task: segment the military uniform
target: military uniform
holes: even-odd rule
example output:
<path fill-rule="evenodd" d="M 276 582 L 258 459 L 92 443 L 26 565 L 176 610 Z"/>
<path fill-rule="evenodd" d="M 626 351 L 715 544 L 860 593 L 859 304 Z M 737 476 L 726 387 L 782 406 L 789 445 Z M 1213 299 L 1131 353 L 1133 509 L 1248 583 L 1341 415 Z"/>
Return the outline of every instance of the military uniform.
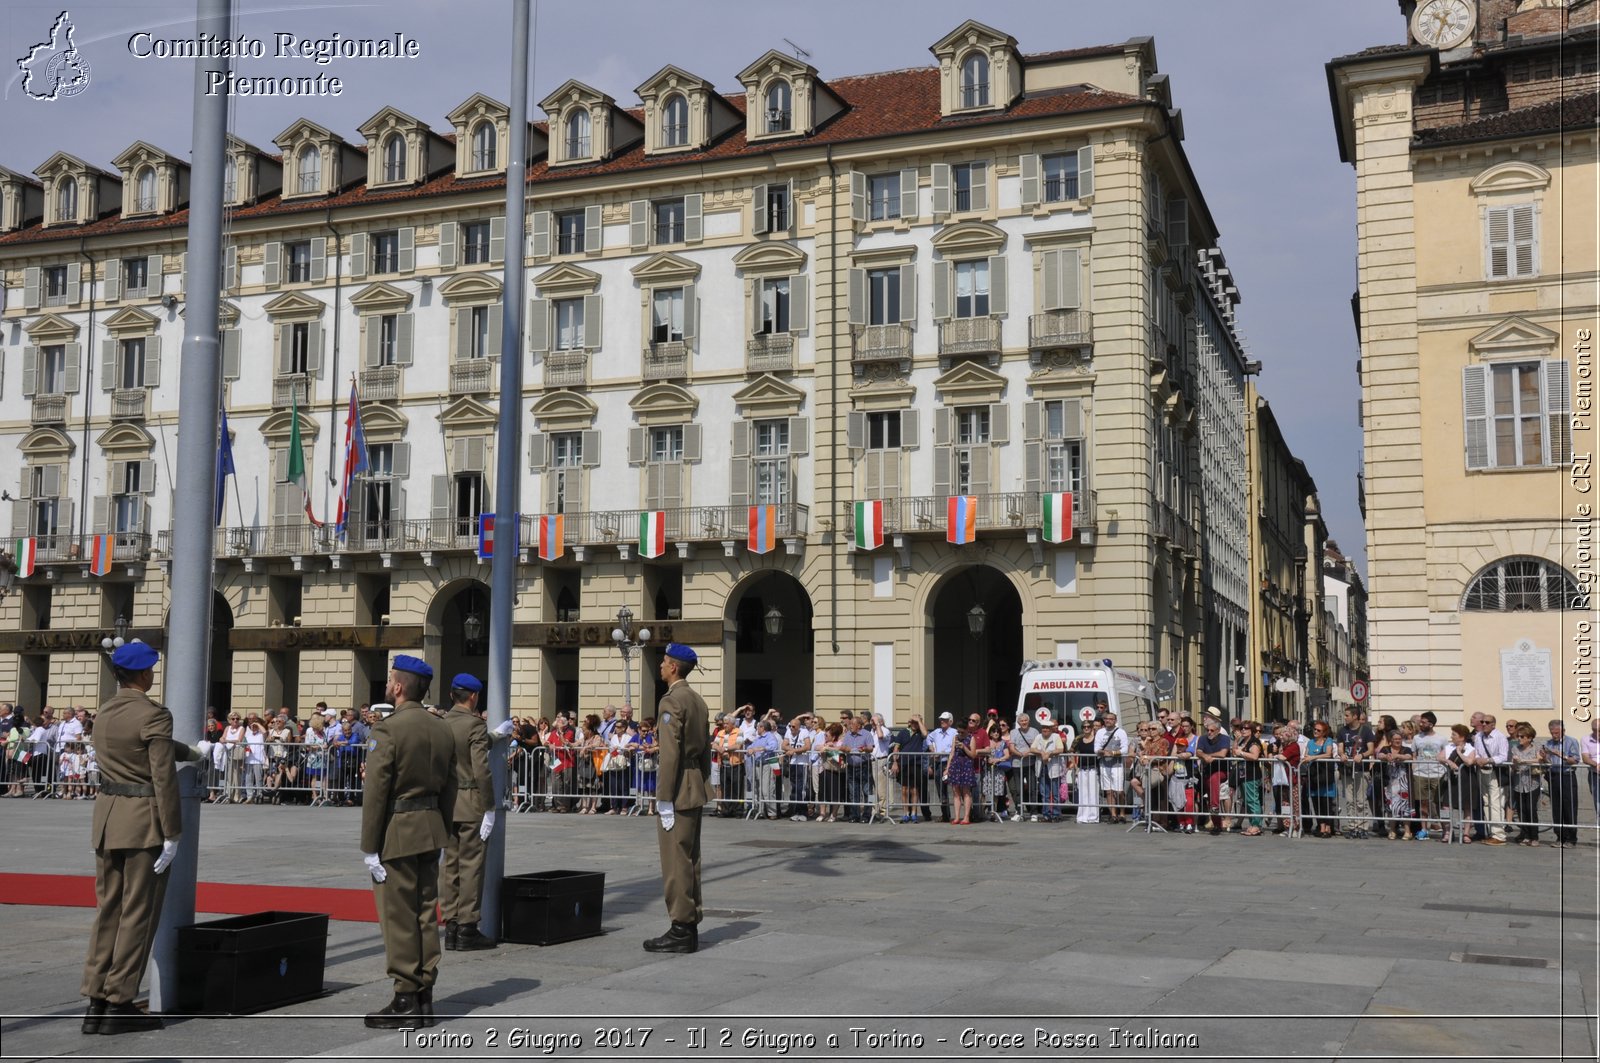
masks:
<path fill-rule="evenodd" d="M 368 744 L 361 833 L 361 851 L 379 854 L 387 877 L 373 886 L 389 969 L 397 996 L 431 991 L 441 956 L 436 914 L 440 849 L 445 845 L 456 796 L 454 743 L 449 728 L 416 701 L 402 701 L 391 715 L 373 726 Z"/>
<path fill-rule="evenodd" d="M 676 822 L 672 830 L 658 828 L 658 841 L 666 905 L 674 927 L 697 927 L 703 916 L 701 881 L 701 811 L 709 800 L 710 746 L 708 711 L 705 701 L 682 679 L 674 682 L 659 702 L 657 722 L 658 752 L 658 777 L 656 797 L 661 806 L 671 805 Z M 669 657 L 679 646 L 668 647 Z"/>
<path fill-rule="evenodd" d="M 443 718 L 454 740 L 454 768 L 457 792 L 444 853 L 441 891 L 443 912 L 447 925 L 446 947 L 455 948 L 460 934 L 465 934 L 472 947 L 480 947 L 476 928 L 481 916 L 481 899 L 488 848 L 481 829 L 484 813 L 494 808 L 494 793 L 488 758 L 490 745 L 487 723 L 467 706 L 457 704 Z"/>

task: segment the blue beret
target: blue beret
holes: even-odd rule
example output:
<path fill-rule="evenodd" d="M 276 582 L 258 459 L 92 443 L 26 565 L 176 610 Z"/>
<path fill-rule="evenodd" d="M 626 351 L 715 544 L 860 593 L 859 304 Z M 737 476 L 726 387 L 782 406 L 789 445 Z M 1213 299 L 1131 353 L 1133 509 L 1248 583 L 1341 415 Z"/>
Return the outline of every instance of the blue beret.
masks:
<path fill-rule="evenodd" d="M 676 643 L 670 643 L 664 651 L 666 656 L 694 665 L 698 660 L 696 652 L 690 647 Z"/>
<path fill-rule="evenodd" d="M 396 655 L 392 666 L 394 670 L 412 673 L 431 680 L 434 674 L 432 668 L 422 659 L 407 655 Z"/>
<path fill-rule="evenodd" d="M 134 641 L 117 648 L 111 655 L 111 662 L 116 667 L 132 671 L 142 671 L 153 667 L 159 660 L 159 654 L 154 648 L 143 642 Z"/>
<path fill-rule="evenodd" d="M 451 688 L 480 693 L 483 689 L 483 683 L 476 677 L 467 673 L 459 673 L 451 680 Z"/>

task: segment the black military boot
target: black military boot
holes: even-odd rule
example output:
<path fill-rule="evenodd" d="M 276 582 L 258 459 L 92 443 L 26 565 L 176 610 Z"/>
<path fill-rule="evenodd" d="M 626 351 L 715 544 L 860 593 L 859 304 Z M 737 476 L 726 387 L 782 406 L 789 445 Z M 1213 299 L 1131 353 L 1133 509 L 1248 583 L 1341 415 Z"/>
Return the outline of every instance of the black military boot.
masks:
<path fill-rule="evenodd" d="M 460 926 L 456 921 L 452 920 L 446 923 L 444 942 L 444 948 L 448 951 L 454 951 L 458 949 L 459 945 L 459 936 Z"/>
<path fill-rule="evenodd" d="M 109 1035 L 162 1029 L 164 1024 L 158 1016 L 151 1015 L 130 1002 L 118 1004 L 107 1004 L 105 1012 L 98 1022 L 98 1034 Z"/>
<path fill-rule="evenodd" d="M 422 988 L 417 995 L 418 1005 L 421 1016 L 421 1025 L 425 1027 L 432 1027 L 436 1025 L 436 1020 L 434 1016 L 433 997 L 433 987 Z"/>
<path fill-rule="evenodd" d="M 378 1012 L 366 1014 L 364 1022 L 368 1028 L 387 1029 L 405 1029 L 416 1028 L 422 1025 L 424 1017 L 419 1005 L 417 993 L 404 993 L 396 992 L 391 1003 Z"/>
<path fill-rule="evenodd" d="M 456 948 L 462 951 L 473 951 L 493 949 L 497 947 L 497 942 L 483 934 L 478 929 L 476 925 L 468 924 L 460 927 Z"/>
<path fill-rule="evenodd" d="M 695 953 L 698 948 L 698 937 L 696 925 L 673 922 L 667 933 L 655 938 L 646 940 L 643 944 L 644 950 L 656 953 Z"/>
<path fill-rule="evenodd" d="M 107 1009 L 107 1001 L 103 999 L 90 998 L 87 1009 L 82 1022 L 81 1030 L 82 1034 L 88 1035 L 99 1034 L 102 1019 Z"/>

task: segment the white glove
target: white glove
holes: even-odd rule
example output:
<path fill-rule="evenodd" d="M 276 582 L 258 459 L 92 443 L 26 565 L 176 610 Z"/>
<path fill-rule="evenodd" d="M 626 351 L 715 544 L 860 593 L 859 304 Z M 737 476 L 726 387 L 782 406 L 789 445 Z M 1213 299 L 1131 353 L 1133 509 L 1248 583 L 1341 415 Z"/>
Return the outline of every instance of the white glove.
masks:
<path fill-rule="evenodd" d="M 494 730 L 494 734 L 501 737 L 508 737 L 513 733 L 514 725 L 512 721 L 508 719 L 499 724 Z"/>
<path fill-rule="evenodd" d="M 657 801 L 661 829 L 671 832 L 675 824 L 674 804 L 668 802 Z"/>
<path fill-rule="evenodd" d="M 176 839 L 168 839 L 163 841 L 160 855 L 156 859 L 153 868 L 154 874 L 162 874 L 171 864 L 175 858 L 178 843 Z"/>
<path fill-rule="evenodd" d="M 496 813 L 493 809 L 484 813 L 479 832 L 480 840 L 487 840 L 492 833 L 496 822 Z"/>
<path fill-rule="evenodd" d="M 362 853 L 363 860 L 375 883 L 383 883 L 387 877 L 387 871 L 382 864 L 380 855 L 375 853 Z"/>

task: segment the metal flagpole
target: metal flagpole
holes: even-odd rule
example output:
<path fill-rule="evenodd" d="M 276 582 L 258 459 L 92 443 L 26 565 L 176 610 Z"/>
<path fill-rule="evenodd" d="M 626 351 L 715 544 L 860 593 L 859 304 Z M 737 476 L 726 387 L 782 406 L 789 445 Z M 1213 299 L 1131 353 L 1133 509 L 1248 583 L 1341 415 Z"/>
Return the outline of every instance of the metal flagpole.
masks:
<path fill-rule="evenodd" d="M 530 0 L 512 0 L 512 36 L 513 54 L 507 175 L 502 344 L 500 371 L 495 503 L 496 533 L 491 569 L 490 641 L 487 710 L 490 731 L 508 720 L 512 662 L 512 632 L 519 544 L 519 493 L 523 364 L 522 311 L 525 282 L 525 220 L 530 18 Z M 500 887 L 504 873 L 505 817 L 499 815 L 488 845 L 479 928 L 489 937 L 500 938 Z M 496 796 L 506 794 L 506 741 L 491 743 L 491 768 Z"/>
<path fill-rule="evenodd" d="M 229 59 L 202 55 L 195 63 L 191 176 L 188 228 L 185 325 L 179 381 L 179 425 L 169 574 L 171 605 L 165 657 L 164 700 L 173 713 L 174 739 L 194 745 L 201 739 L 208 694 L 213 583 L 215 483 L 220 378 L 219 305 L 228 96 L 205 92 L 214 74 L 225 81 L 230 66 Z M 183 826 L 153 946 L 150 1004 L 153 1013 L 177 1007 L 177 927 L 194 923 L 202 785 L 195 762 L 178 766 Z M 229 0 L 197 0 L 196 36 L 220 40 L 232 39 Z"/>

